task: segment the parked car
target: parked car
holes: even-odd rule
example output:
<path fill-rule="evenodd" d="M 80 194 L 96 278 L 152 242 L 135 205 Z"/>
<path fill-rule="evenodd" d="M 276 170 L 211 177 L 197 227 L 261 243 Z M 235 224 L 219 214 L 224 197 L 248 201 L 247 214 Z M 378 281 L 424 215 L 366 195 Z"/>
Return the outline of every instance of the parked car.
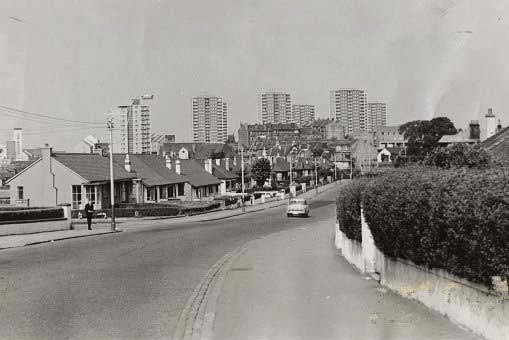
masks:
<path fill-rule="evenodd" d="M 293 198 L 295 199 L 291 199 L 288 205 L 287 210 L 287 215 L 288 217 L 295 216 L 301 216 L 308 217 L 309 215 L 309 206 L 306 200 L 305 199 L 297 198 Z"/>

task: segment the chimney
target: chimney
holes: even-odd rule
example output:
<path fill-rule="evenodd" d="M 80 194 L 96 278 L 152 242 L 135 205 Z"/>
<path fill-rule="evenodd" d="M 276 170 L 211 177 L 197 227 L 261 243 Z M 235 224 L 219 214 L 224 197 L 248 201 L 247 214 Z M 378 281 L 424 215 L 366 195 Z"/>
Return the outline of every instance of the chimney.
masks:
<path fill-rule="evenodd" d="M 177 158 L 175 164 L 175 172 L 180 175 L 181 173 L 181 162 L 179 158 Z"/>
<path fill-rule="evenodd" d="M 127 172 L 131 172 L 131 164 L 129 156 L 129 154 L 126 154 L 124 162 L 124 167 Z"/>
<path fill-rule="evenodd" d="M 469 139 L 478 140 L 480 140 L 480 125 L 478 121 L 476 120 L 472 120 L 469 125 Z"/>
<path fill-rule="evenodd" d="M 167 168 L 171 170 L 172 168 L 172 161 L 171 157 L 167 154 L 166 153 L 165 159 L 165 163 Z"/>
<path fill-rule="evenodd" d="M 496 134 L 496 125 L 497 125 L 496 121 L 496 117 L 493 113 L 493 111 L 491 107 L 490 109 L 489 107 L 488 112 L 485 116 L 486 122 L 486 138 L 488 138 Z"/>
<path fill-rule="evenodd" d="M 41 152 L 41 157 L 43 162 L 45 162 L 49 161 L 50 158 L 52 153 L 52 148 L 47 145 L 49 144 L 45 144 L 45 146 L 40 148 Z"/>
<path fill-rule="evenodd" d="M 205 170 L 211 174 L 212 174 L 212 159 L 206 159 L 205 162 Z"/>

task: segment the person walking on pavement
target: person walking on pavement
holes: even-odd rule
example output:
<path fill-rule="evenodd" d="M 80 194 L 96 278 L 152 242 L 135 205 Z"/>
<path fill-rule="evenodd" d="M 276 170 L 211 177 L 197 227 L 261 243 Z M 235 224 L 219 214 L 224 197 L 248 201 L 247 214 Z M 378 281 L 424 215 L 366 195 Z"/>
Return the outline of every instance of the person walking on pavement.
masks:
<path fill-rule="evenodd" d="M 92 226 L 92 220 L 94 208 L 93 203 L 92 203 L 89 201 L 87 201 L 87 203 L 85 206 L 85 212 L 87 220 L 88 228 L 88 230 L 92 230 L 91 224 Z"/>

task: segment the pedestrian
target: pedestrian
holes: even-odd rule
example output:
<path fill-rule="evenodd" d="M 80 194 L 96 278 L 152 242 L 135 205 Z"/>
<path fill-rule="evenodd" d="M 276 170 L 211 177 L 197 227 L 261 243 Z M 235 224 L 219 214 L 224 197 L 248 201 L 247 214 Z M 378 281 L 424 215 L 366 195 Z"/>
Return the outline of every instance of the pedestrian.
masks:
<path fill-rule="evenodd" d="M 87 220 L 88 228 L 88 230 L 92 230 L 91 224 L 92 226 L 92 220 L 94 208 L 94 204 L 89 201 L 87 201 L 87 203 L 85 206 L 85 212 Z"/>

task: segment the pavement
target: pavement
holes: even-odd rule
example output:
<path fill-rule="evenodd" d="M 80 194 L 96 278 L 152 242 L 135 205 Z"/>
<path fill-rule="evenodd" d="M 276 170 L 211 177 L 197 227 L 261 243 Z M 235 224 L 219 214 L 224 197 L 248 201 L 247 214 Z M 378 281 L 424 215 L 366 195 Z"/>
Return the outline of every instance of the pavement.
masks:
<path fill-rule="evenodd" d="M 94 219 L 93 224 L 93 230 L 87 230 L 87 225 L 85 220 L 79 220 L 73 221 L 73 230 L 67 230 L 4 236 L 0 236 L 0 250 L 17 247 L 34 245 L 43 243 L 47 243 L 82 237 L 103 235 L 115 232 L 111 230 L 111 222 L 107 219 Z M 248 213 L 258 212 L 267 209 L 283 206 L 287 204 L 287 200 L 276 200 L 268 202 L 253 205 L 247 204 L 244 212 L 240 209 L 223 210 L 188 216 L 157 218 L 123 218 L 117 220 L 117 232 L 125 231 L 149 226 L 175 224 L 185 222 L 202 222 L 220 220 L 242 215 Z M 307 198 L 316 196 L 315 190 L 311 190 L 298 196 Z M 319 192 L 321 193 L 335 187 L 334 183 L 319 188 Z"/>
<path fill-rule="evenodd" d="M 1 236 L 0 239 L 0 250 L 12 248 L 16 247 L 29 246 L 44 243 L 59 241 L 67 239 L 101 235 L 112 233 L 110 226 L 100 225 L 101 226 L 94 225 L 93 230 L 87 230 L 86 224 L 84 228 L 80 228 L 72 230 L 68 230 L 44 232 L 28 234 Z"/>
<path fill-rule="evenodd" d="M 444 317 L 415 302 L 403 298 L 383 288 L 375 281 L 357 271 L 341 257 L 333 245 L 334 212 L 330 212 L 330 218 L 325 220 L 277 233 L 249 242 L 216 276 L 221 281 L 215 286 L 211 283 L 209 290 L 217 292 L 207 296 L 202 320 L 192 333 L 199 333 L 201 339 L 233 340 L 290 339 L 395 340 L 449 340 L 456 339 L 460 340 L 482 339 L 456 326 Z"/>

